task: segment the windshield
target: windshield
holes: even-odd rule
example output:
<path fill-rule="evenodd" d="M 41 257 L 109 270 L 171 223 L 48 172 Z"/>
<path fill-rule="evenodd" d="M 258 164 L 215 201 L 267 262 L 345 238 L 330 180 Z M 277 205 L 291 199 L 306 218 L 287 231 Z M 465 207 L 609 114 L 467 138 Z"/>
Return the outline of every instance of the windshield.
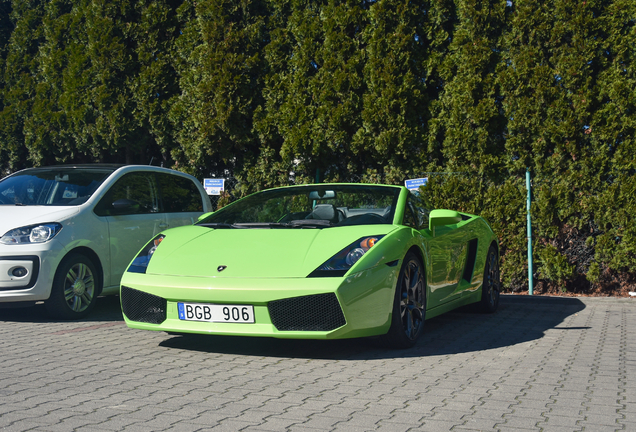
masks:
<path fill-rule="evenodd" d="M 48 169 L 30 169 L 6 178 L 0 181 L 0 205 L 9 205 L 28 206 L 32 205 L 53 206 L 72 206 L 84 203 L 114 170 L 110 169 L 53 168 Z"/>
<path fill-rule="evenodd" d="M 322 228 L 340 226 L 379 224 L 392 224 L 396 205 L 400 189 L 396 187 L 367 185 L 344 185 L 327 184 L 323 185 L 311 185 L 277 189 L 259 192 L 221 209 L 197 224 L 217 228 Z"/>

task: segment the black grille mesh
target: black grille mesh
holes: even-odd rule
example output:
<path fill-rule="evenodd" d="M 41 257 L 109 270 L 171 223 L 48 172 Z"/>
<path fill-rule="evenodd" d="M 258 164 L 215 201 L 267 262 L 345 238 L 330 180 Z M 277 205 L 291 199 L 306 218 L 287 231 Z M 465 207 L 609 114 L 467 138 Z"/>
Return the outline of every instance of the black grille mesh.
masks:
<path fill-rule="evenodd" d="M 315 295 L 291 298 L 273 301 L 268 304 L 269 313 L 273 324 L 280 331 L 328 331 L 333 330 L 346 324 L 345 319 L 336 296 L 334 293 Z"/>
<path fill-rule="evenodd" d="M 160 297 L 140 291 L 122 285 L 121 292 L 121 297 L 122 309 L 124 313 L 129 320 L 154 324 L 160 324 L 166 320 L 166 315 L 167 301 Z"/>

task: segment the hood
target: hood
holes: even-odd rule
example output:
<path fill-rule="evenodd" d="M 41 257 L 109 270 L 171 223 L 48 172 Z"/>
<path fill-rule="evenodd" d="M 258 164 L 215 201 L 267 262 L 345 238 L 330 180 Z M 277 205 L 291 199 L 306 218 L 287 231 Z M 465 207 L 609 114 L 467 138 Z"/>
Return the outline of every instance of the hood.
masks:
<path fill-rule="evenodd" d="M 75 206 L 64 207 L 54 206 L 56 207 L 44 206 L 26 206 L 0 205 L 0 237 L 12 229 L 41 223 L 60 222 L 80 212 L 79 207 Z"/>
<path fill-rule="evenodd" d="M 323 229 L 213 229 L 196 226 L 184 227 L 166 231 L 166 236 L 152 257 L 147 273 L 154 274 L 225 278 L 304 278 L 338 252 L 353 242 L 365 236 L 386 234 L 396 227 L 391 225 L 368 225 L 348 227 Z M 218 271 L 219 266 L 227 266 L 222 272 Z"/>

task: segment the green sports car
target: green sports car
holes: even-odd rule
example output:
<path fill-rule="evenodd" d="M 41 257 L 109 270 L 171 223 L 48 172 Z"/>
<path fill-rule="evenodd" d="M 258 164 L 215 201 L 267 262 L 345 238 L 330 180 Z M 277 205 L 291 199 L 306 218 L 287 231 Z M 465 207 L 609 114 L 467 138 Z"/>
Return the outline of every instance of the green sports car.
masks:
<path fill-rule="evenodd" d="M 326 339 L 380 336 L 391 346 L 405 348 L 413 346 L 423 331 L 424 320 L 473 302 L 485 312 L 494 312 L 498 308 L 500 287 L 497 237 L 481 217 L 449 210 L 429 210 L 418 195 L 401 186 L 361 184 L 315 184 L 265 190 L 239 200 L 215 212 L 203 215 L 196 224 L 165 231 L 150 241 L 130 264 L 121 281 L 121 302 L 126 324 L 133 328 L 171 332 L 315 339 Z"/>

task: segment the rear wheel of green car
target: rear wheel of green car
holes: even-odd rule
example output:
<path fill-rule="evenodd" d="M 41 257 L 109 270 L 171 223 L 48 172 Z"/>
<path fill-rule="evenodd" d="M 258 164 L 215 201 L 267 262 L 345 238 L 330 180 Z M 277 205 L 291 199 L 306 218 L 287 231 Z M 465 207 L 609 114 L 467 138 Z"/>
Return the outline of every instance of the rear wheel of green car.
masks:
<path fill-rule="evenodd" d="M 484 279 L 482 287 L 482 294 L 480 306 L 482 312 L 487 313 L 494 313 L 497 309 L 499 304 L 500 290 L 500 277 L 498 255 L 497 251 L 494 246 L 490 246 L 487 256 L 484 272 Z"/>
<path fill-rule="evenodd" d="M 423 332 L 426 310 L 426 289 L 423 266 L 418 256 L 410 251 L 404 259 L 399 275 L 394 298 L 390 330 L 383 337 L 384 343 L 390 347 L 401 349 L 413 347 Z"/>

